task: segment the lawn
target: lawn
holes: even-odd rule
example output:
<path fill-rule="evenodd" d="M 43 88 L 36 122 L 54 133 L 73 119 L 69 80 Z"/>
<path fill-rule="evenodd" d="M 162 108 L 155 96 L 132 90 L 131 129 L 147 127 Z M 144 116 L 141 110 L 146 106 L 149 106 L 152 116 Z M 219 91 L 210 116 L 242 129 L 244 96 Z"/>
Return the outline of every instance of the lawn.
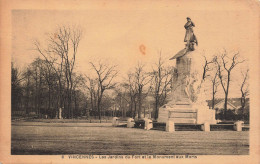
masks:
<path fill-rule="evenodd" d="M 154 130 L 147 131 L 142 129 L 119 127 L 112 127 L 110 123 L 70 123 L 36 122 L 26 122 L 18 121 L 12 123 L 12 133 L 11 152 L 13 155 L 32 154 L 88 154 L 99 155 L 103 154 L 110 155 L 150 154 L 163 155 L 189 154 L 204 155 L 245 155 L 249 154 L 249 132 L 247 131 L 238 132 L 234 131 L 213 131 L 209 132 L 197 131 L 178 131 L 170 133 L 164 131 Z"/>

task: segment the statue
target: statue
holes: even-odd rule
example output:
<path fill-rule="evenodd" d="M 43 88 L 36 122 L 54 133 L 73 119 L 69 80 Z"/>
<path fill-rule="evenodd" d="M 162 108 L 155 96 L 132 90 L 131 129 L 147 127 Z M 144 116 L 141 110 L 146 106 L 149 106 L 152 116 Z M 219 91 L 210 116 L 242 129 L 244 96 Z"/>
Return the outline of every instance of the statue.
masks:
<path fill-rule="evenodd" d="M 172 92 L 170 96 L 168 96 L 168 103 L 163 106 L 159 108 L 158 117 L 157 122 L 166 122 L 170 120 L 174 122 L 174 123 L 197 124 L 211 123 L 214 124 L 216 123 L 215 116 L 215 110 L 210 110 L 207 104 L 206 99 L 207 99 L 205 91 L 206 87 L 205 86 L 204 79 L 202 79 L 203 67 L 200 67 L 200 65 L 204 60 L 201 54 L 200 50 L 195 50 L 194 45 L 198 45 L 197 39 L 193 31 L 194 24 L 188 16 L 187 18 L 187 22 L 185 25 L 186 32 L 184 40 L 186 44 L 185 48 L 181 50 L 170 59 L 171 60 L 176 59 L 176 72 L 173 79 Z"/>
<path fill-rule="evenodd" d="M 187 22 L 184 26 L 184 27 L 186 30 L 185 39 L 184 37 L 184 42 L 187 42 L 186 46 L 188 50 L 194 51 L 194 43 L 195 45 L 195 42 L 198 47 L 198 42 L 196 37 L 193 31 L 193 27 L 195 27 L 195 25 L 188 16 L 187 18 Z"/>
<path fill-rule="evenodd" d="M 62 116 L 63 107 L 61 108 L 59 108 L 59 119 L 63 119 Z"/>
<path fill-rule="evenodd" d="M 171 60 L 179 58 L 183 56 L 189 52 L 189 51 L 193 51 L 195 50 L 194 45 L 195 43 L 198 47 L 198 41 L 193 31 L 193 27 L 195 27 L 195 25 L 188 16 L 187 18 L 187 22 L 184 26 L 184 27 L 186 30 L 185 39 L 184 37 L 184 42 L 187 42 L 186 47 L 178 52 L 176 55 L 169 59 Z"/>

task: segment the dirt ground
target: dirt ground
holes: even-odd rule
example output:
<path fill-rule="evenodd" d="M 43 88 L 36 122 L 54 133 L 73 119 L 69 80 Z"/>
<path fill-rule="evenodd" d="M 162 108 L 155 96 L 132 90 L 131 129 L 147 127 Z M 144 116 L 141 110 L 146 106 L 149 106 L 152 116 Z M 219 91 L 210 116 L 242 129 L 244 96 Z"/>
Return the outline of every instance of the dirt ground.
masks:
<path fill-rule="evenodd" d="M 64 154 L 76 154 L 107 155 L 132 155 L 137 154 L 148 155 L 175 155 L 179 154 L 183 155 L 187 154 L 194 155 L 245 155 L 249 154 L 249 132 L 247 131 L 238 132 L 234 131 L 213 131 L 209 132 L 197 131 L 178 131 L 169 133 L 164 131 L 154 130 L 147 131 L 142 129 L 119 127 L 112 127 L 110 123 L 63 123 L 41 122 L 27 122 L 20 121 L 12 123 L 12 129 L 11 152 L 13 155 L 32 154 L 30 155 L 42 154 L 49 155 L 53 154 L 57 155 Z"/>

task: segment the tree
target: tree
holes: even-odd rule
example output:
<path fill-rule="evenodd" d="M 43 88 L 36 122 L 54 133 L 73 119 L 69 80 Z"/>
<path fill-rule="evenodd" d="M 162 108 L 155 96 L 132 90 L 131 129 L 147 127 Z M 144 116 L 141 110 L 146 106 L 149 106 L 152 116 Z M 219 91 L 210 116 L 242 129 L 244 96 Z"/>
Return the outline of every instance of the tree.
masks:
<path fill-rule="evenodd" d="M 30 64 L 29 64 L 23 74 L 23 78 L 26 80 L 23 81 L 24 95 L 24 101 L 23 101 L 26 112 L 27 113 L 29 113 L 29 111 L 37 113 L 39 117 L 41 114 L 48 115 L 52 117 L 53 117 L 55 112 L 51 111 L 51 107 L 53 107 L 53 100 L 57 99 L 56 98 L 56 94 L 54 90 L 57 79 L 55 76 L 54 72 L 48 69 L 48 65 L 45 60 L 39 59 L 41 58 L 37 58 Z M 35 110 L 29 110 L 31 109 L 29 108 L 33 109 Z"/>
<path fill-rule="evenodd" d="M 149 90 L 145 93 L 144 91 L 144 87 L 151 81 L 151 78 L 150 78 L 148 73 L 144 71 L 144 65 L 139 63 L 138 64 L 135 68 L 135 71 L 133 75 L 134 80 L 134 84 L 137 92 L 138 111 L 138 119 L 142 118 L 141 117 L 142 103 L 142 101 L 147 94 L 148 94 Z"/>
<path fill-rule="evenodd" d="M 214 109 L 215 107 L 215 98 L 218 91 L 218 87 L 220 83 L 219 81 L 218 74 L 218 68 L 215 62 L 213 63 L 213 67 L 210 71 L 210 73 L 209 82 L 211 86 L 211 93 L 212 97 L 211 102 L 212 100 L 211 108 Z"/>
<path fill-rule="evenodd" d="M 165 65 L 165 60 L 164 62 L 162 58 L 160 53 L 160 55 L 158 59 L 158 61 L 155 65 L 152 72 L 151 71 L 152 79 L 152 88 L 154 100 L 154 112 L 153 110 L 154 115 L 154 119 L 157 119 L 158 117 L 158 113 L 159 107 L 163 105 L 165 102 L 169 88 L 171 85 L 172 78 L 173 72 L 173 68 L 166 68 Z"/>
<path fill-rule="evenodd" d="M 214 57 L 211 61 L 207 61 L 209 60 L 205 57 L 207 56 L 203 56 L 204 58 L 203 72 L 202 76 L 202 80 L 205 80 L 207 76 L 210 76 L 206 74 L 210 71 L 211 71 L 210 66 L 210 65 L 214 63 L 216 59 L 216 57 Z"/>
<path fill-rule="evenodd" d="M 58 80 L 58 79 L 54 71 L 51 66 L 46 60 L 42 60 L 42 63 L 40 68 L 42 71 L 43 76 L 44 80 L 44 84 L 45 84 L 48 91 L 47 92 L 47 98 L 48 106 L 49 107 L 45 108 L 44 114 L 45 112 L 45 115 L 51 112 L 51 113 L 55 113 L 55 116 L 53 115 L 51 115 L 51 117 L 55 117 L 56 116 L 56 111 L 52 111 L 52 108 L 53 110 L 55 104 L 53 103 L 56 98 L 56 94 L 55 89 L 57 85 L 56 83 Z M 58 106 L 57 107 L 58 109 Z"/>
<path fill-rule="evenodd" d="M 127 113 L 126 106 L 127 108 L 127 103 L 130 107 L 129 106 L 130 116 L 133 117 L 132 114 L 132 107 L 131 104 L 132 106 L 131 99 L 131 93 L 128 93 L 132 91 L 128 89 L 130 89 L 128 84 L 126 83 L 122 83 L 118 85 L 117 86 L 114 90 L 116 92 L 115 103 L 119 105 L 119 109 L 121 109 L 122 115 L 122 117 L 126 117 Z"/>
<path fill-rule="evenodd" d="M 137 95 L 138 91 L 137 89 L 137 85 L 135 85 L 135 81 L 134 74 L 132 73 L 128 73 L 127 78 L 125 85 L 128 90 L 128 95 L 130 99 L 129 104 L 129 108 L 130 114 L 132 118 L 135 118 L 136 113 L 137 109 Z"/>
<path fill-rule="evenodd" d="M 30 64 L 31 74 L 32 79 L 33 77 L 34 82 L 33 84 L 35 89 L 34 96 L 34 108 L 37 114 L 39 115 L 41 113 L 40 109 L 43 101 L 42 100 L 42 89 L 43 81 L 42 66 L 42 60 L 38 58 L 37 58 Z"/>
<path fill-rule="evenodd" d="M 105 89 L 106 90 L 114 88 L 114 86 L 117 84 L 112 82 L 115 77 L 117 76 L 118 72 L 116 69 L 116 65 L 109 65 L 105 64 L 100 61 L 99 60 L 98 64 L 94 64 L 93 62 L 90 62 L 91 67 L 95 70 L 97 76 L 96 81 L 97 79 L 97 92 L 96 90 L 97 96 L 97 108 L 99 116 L 100 123 L 101 121 L 101 111 L 102 113 L 101 104 L 102 100 Z"/>
<path fill-rule="evenodd" d="M 217 70 L 214 74 L 213 78 L 211 78 L 212 90 L 212 109 L 216 108 L 215 107 L 215 97 L 218 90 L 219 82 L 217 78 L 218 77 L 218 73 Z"/>
<path fill-rule="evenodd" d="M 98 84 L 97 79 L 93 79 L 88 76 L 86 76 L 87 80 L 86 79 L 86 83 L 87 81 L 86 86 L 87 87 L 89 94 L 91 107 L 92 108 L 88 109 L 88 113 L 91 109 L 91 111 L 97 111 L 97 98 Z"/>
<path fill-rule="evenodd" d="M 44 58 L 48 63 L 55 71 L 58 78 L 59 86 L 59 107 L 61 108 L 65 105 L 65 111 L 66 117 L 70 118 L 73 117 L 73 111 L 71 107 L 73 87 L 74 83 L 73 82 L 73 75 L 78 48 L 82 33 L 80 29 L 72 29 L 68 27 L 59 27 L 57 31 L 49 36 L 48 42 L 47 44 L 47 48 L 43 48 L 38 41 L 35 41 L 35 45 L 36 49 Z M 63 93 L 64 90 L 65 96 Z"/>
<path fill-rule="evenodd" d="M 11 64 L 11 107 L 12 111 L 19 110 L 21 102 L 21 101 L 23 94 L 23 89 L 21 85 L 21 83 L 24 78 L 22 76 L 21 78 L 21 73 L 18 69 L 18 68 L 15 67 L 13 61 Z"/>
<path fill-rule="evenodd" d="M 227 105 L 228 97 L 230 85 L 231 75 L 232 70 L 239 64 L 245 61 L 243 60 L 239 60 L 239 52 L 235 53 L 230 59 L 228 56 L 228 54 L 225 50 L 224 53 L 219 57 L 216 60 L 217 65 L 218 69 L 218 76 L 225 95 L 224 112 L 224 116 L 226 119 Z"/>
<path fill-rule="evenodd" d="M 247 70 L 244 72 L 241 71 L 242 76 L 242 80 L 243 80 L 240 88 L 241 94 L 241 99 L 240 97 L 241 101 L 241 110 L 244 111 L 246 103 L 246 98 L 249 94 L 249 85 L 247 81 L 248 81 L 248 76 L 249 78 L 248 72 L 249 74 L 249 69 L 245 69 Z"/>
<path fill-rule="evenodd" d="M 25 104 L 24 105 L 26 114 L 30 113 L 29 112 L 29 107 L 31 98 L 31 94 L 30 94 L 33 87 L 32 85 L 31 78 L 32 74 L 31 76 L 32 73 L 30 69 L 28 68 L 30 67 L 27 67 L 25 72 L 23 74 L 24 79 L 25 77 L 25 82 L 24 87 L 23 85 L 25 91 L 25 95 L 24 98 L 25 96 L 24 102 Z"/>
<path fill-rule="evenodd" d="M 101 105 L 103 107 L 101 107 L 103 115 L 103 117 L 111 115 L 109 116 L 112 116 L 113 108 L 113 107 L 115 103 L 113 100 L 113 99 L 110 95 L 106 94 L 104 94 Z"/>
<path fill-rule="evenodd" d="M 208 62 L 207 58 L 204 55 L 205 62 L 203 68 L 204 68 L 203 71 L 203 75 L 202 79 L 205 80 L 209 75 L 209 79 L 212 87 L 212 101 L 211 108 L 214 109 L 215 105 L 215 97 L 218 90 L 219 83 L 218 76 L 218 65 L 216 64 L 217 56 L 214 56 L 212 60 Z"/>
<path fill-rule="evenodd" d="M 84 106 L 86 105 L 85 103 L 87 99 L 87 98 L 83 92 L 82 91 L 84 86 L 85 80 L 81 74 L 77 75 L 78 74 L 73 74 L 72 76 L 74 84 L 72 90 L 72 97 L 74 105 L 74 110 L 73 115 L 77 117 L 82 115 L 84 113 L 80 107 L 80 106 Z"/>

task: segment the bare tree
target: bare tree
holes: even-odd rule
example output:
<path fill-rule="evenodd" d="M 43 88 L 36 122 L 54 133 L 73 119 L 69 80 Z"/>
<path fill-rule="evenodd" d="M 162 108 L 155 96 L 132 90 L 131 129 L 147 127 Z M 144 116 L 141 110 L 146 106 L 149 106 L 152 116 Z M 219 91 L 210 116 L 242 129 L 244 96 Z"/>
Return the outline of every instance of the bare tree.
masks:
<path fill-rule="evenodd" d="M 131 109 L 133 108 L 129 106 L 131 106 L 131 94 L 129 89 L 130 89 L 128 84 L 126 83 L 122 83 L 118 85 L 117 85 L 116 89 L 113 90 L 116 92 L 116 98 L 115 98 L 119 104 L 119 108 L 121 109 L 122 115 L 124 117 L 126 117 L 126 111 L 127 113 L 126 107 L 128 103 L 129 107 L 129 111 L 132 112 Z M 131 116 L 132 118 L 132 113 L 130 114 Z"/>
<path fill-rule="evenodd" d="M 36 41 L 35 44 L 36 49 L 44 58 L 50 65 L 55 71 L 57 75 L 59 83 L 59 102 L 60 102 L 59 106 L 63 108 L 64 102 L 66 105 L 66 116 L 70 118 L 71 117 L 73 117 L 73 111 L 71 107 L 73 85 L 73 80 L 72 75 L 74 71 L 75 62 L 76 60 L 76 56 L 78 48 L 82 33 L 81 30 L 77 29 L 72 29 L 68 27 L 60 27 L 57 31 L 49 36 L 49 40 L 47 48 L 42 48 L 39 42 Z M 66 85 L 66 95 L 64 98 L 62 93 L 63 87 L 63 81 L 65 81 Z M 68 101 L 63 101 L 62 99 L 66 99 Z"/>
<path fill-rule="evenodd" d="M 210 80 L 212 87 L 212 106 L 211 106 L 213 110 L 215 107 L 215 97 L 218 90 L 218 87 L 220 83 L 219 84 L 218 75 L 218 70 L 217 70 L 211 75 L 213 75 Z"/>
<path fill-rule="evenodd" d="M 216 57 L 215 57 L 211 60 L 209 62 L 205 55 L 203 56 L 205 61 L 204 62 L 203 69 L 202 80 L 205 80 L 206 77 L 210 75 L 206 74 L 211 70 L 210 67 L 210 65 L 214 63 L 216 59 Z"/>
<path fill-rule="evenodd" d="M 32 84 L 31 79 L 32 73 L 30 69 L 28 68 L 30 67 L 27 67 L 25 73 L 24 71 L 23 76 L 25 79 L 24 89 L 25 91 L 25 96 L 24 96 L 25 98 L 24 103 L 25 103 L 24 105 L 26 114 L 30 113 L 29 112 L 29 103 L 31 98 L 30 95 L 30 91 L 32 87 L 31 86 L 31 82 Z"/>
<path fill-rule="evenodd" d="M 246 98 L 249 94 L 249 85 L 247 81 L 248 81 L 248 76 L 249 78 L 248 72 L 249 74 L 249 69 L 248 69 L 244 72 L 241 71 L 242 77 L 243 80 L 240 88 L 241 94 L 241 110 L 244 111 L 246 103 Z"/>
<path fill-rule="evenodd" d="M 215 97 L 218 90 L 218 87 L 220 83 L 219 84 L 218 75 L 218 65 L 216 64 L 217 56 L 214 56 L 212 60 L 210 61 L 207 60 L 206 56 L 204 56 L 205 62 L 203 66 L 203 74 L 202 79 L 205 80 L 208 76 L 209 78 L 209 80 L 212 86 L 212 101 L 211 108 L 214 109 L 215 103 Z"/>
<path fill-rule="evenodd" d="M 73 75 L 72 73 L 73 82 L 74 84 L 72 90 L 73 95 L 72 93 L 72 95 L 74 103 L 74 111 L 75 109 L 74 115 L 78 116 L 82 114 L 80 113 L 79 112 L 79 104 L 80 100 L 87 101 L 83 99 L 85 98 L 84 97 L 86 96 L 82 95 L 81 89 L 82 91 L 82 87 L 84 87 L 85 80 L 81 74 L 78 75 L 74 73 Z"/>
<path fill-rule="evenodd" d="M 96 72 L 98 85 L 97 92 L 97 108 L 99 115 L 99 119 L 101 123 L 101 111 L 102 113 L 101 104 L 103 96 L 105 90 L 111 89 L 117 84 L 112 82 L 115 77 L 117 76 L 118 72 L 116 69 L 116 65 L 107 65 L 99 61 L 99 63 L 97 64 L 92 63 L 94 62 L 90 62 L 90 64 L 95 71 Z"/>
<path fill-rule="evenodd" d="M 56 75 L 49 63 L 45 60 L 42 60 L 42 64 L 40 68 L 42 71 L 42 72 L 44 79 L 46 86 L 47 84 L 48 92 L 48 106 L 47 111 L 51 111 L 52 104 L 54 97 L 55 99 L 55 94 L 54 90 L 57 79 Z M 46 109 L 45 107 L 45 114 L 47 114 Z M 55 115 L 56 117 L 56 113 L 55 111 Z"/>
<path fill-rule="evenodd" d="M 148 73 L 144 71 L 144 65 L 139 63 L 138 64 L 135 68 L 135 71 L 133 75 L 134 80 L 134 84 L 137 92 L 138 111 L 138 116 L 139 120 L 141 118 L 142 102 L 142 101 L 147 94 L 148 94 L 149 90 L 145 93 L 144 91 L 144 87 L 151 81 L 151 79 Z"/>
<path fill-rule="evenodd" d="M 232 70 L 239 64 L 245 61 L 243 60 L 239 60 L 239 52 L 235 53 L 231 58 L 229 58 L 227 53 L 225 50 L 224 52 L 216 61 L 218 68 L 218 76 L 220 80 L 221 85 L 225 94 L 224 112 L 224 116 L 226 119 L 227 105 L 228 97 L 230 85 L 231 75 Z"/>
<path fill-rule="evenodd" d="M 37 114 L 40 115 L 42 112 L 40 110 L 41 107 L 43 102 L 43 97 L 42 93 L 43 85 L 43 68 L 42 70 L 43 65 L 42 60 L 40 58 L 36 58 L 30 65 L 31 73 L 32 71 L 31 77 L 33 78 L 34 82 L 35 91 L 34 94 L 34 107 Z"/>
<path fill-rule="evenodd" d="M 128 77 L 126 81 L 128 82 L 126 82 L 126 86 L 128 89 L 128 94 L 130 98 L 129 104 L 129 108 L 131 115 L 132 118 L 134 118 L 136 114 L 137 110 L 137 95 L 138 91 L 137 89 L 137 85 L 135 85 L 135 81 L 134 74 L 132 73 L 128 73 Z"/>
<path fill-rule="evenodd" d="M 87 80 L 85 81 L 87 82 L 86 86 L 88 90 L 90 99 L 91 109 L 91 110 L 96 111 L 97 109 L 97 95 L 98 87 L 98 83 L 97 79 L 93 79 L 88 76 L 86 76 Z"/>
<path fill-rule="evenodd" d="M 160 55 L 158 59 L 158 61 L 155 65 L 151 74 L 152 74 L 152 80 L 151 82 L 154 100 L 155 100 L 154 105 L 154 112 L 153 110 L 154 115 L 154 119 L 157 119 L 158 117 L 158 113 L 159 107 L 163 105 L 165 102 L 167 95 L 168 92 L 171 85 L 173 70 L 172 68 L 168 68 L 168 70 L 165 66 L 165 62 L 162 58 L 160 53 Z"/>
<path fill-rule="evenodd" d="M 20 105 L 23 94 L 23 89 L 21 83 L 24 79 L 25 78 L 21 76 L 21 72 L 16 66 L 15 68 L 13 61 L 11 64 L 11 107 L 12 111 L 17 110 L 20 108 Z"/>

